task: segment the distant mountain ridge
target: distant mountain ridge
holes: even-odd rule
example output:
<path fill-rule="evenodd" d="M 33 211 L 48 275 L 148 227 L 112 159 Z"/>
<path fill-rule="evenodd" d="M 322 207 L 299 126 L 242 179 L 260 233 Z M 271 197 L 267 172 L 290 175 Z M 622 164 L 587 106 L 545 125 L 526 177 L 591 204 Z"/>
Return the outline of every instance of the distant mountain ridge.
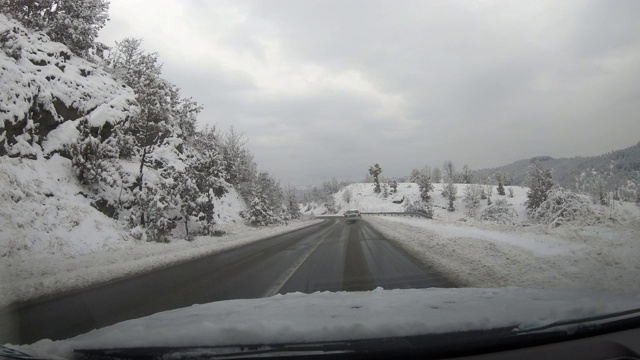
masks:
<path fill-rule="evenodd" d="M 586 157 L 560 158 L 556 159 L 549 156 L 538 156 L 517 161 L 507 165 L 474 171 L 477 177 L 489 177 L 493 182 L 496 173 L 501 172 L 506 175 L 506 179 L 513 185 L 525 185 L 529 166 L 537 161 L 544 166 L 553 169 L 553 177 L 560 186 L 574 190 L 582 190 L 586 183 L 595 179 L 601 179 L 605 182 L 607 190 L 617 192 L 623 200 L 635 201 L 640 193 L 639 189 L 640 183 L 640 141 L 636 145 L 616 151 L 612 151 L 602 155 Z"/>

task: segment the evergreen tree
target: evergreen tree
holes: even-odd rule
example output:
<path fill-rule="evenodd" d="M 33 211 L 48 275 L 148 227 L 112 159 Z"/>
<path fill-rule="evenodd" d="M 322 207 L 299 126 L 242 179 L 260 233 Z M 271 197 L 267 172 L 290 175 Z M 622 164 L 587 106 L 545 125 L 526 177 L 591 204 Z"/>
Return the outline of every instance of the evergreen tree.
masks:
<path fill-rule="evenodd" d="M 380 193 L 381 189 L 379 181 L 379 176 L 382 172 L 382 170 L 380 166 L 376 163 L 375 165 L 370 167 L 369 170 L 369 174 L 373 177 L 374 183 L 374 192 L 376 193 Z"/>
<path fill-rule="evenodd" d="M 542 203 L 547 199 L 548 194 L 554 185 L 551 169 L 542 166 L 537 161 L 529 167 L 528 176 L 527 181 L 530 189 L 527 193 L 528 200 L 524 203 L 529 211 L 534 211 L 539 208 Z"/>
<path fill-rule="evenodd" d="M 287 210 L 288 219 L 296 220 L 294 219 L 300 219 L 301 215 L 300 211 L 299 204 L 295 189 L 293 186 L 289 185 L 285 190 L 285 198 Z"/>
<path fill-rule="evenodd" d="M 244 218 L 248 220 L 251 224 L 259 226 L 265 226 L 271 224 L 273 220 L 273 214 L 267 204 L 267 199 L 259 184 L 255 183 L 252 188 L 251 195 L 251 199 L 247 210 L 241 214 Z"/>
<path fill-rule="evenodd" d="M 90 127 L 87 120 L 83 119 L 79 124 L 80 135 L 74 144 L 71 145 L 70 150 L 72 161 L 72 165 L 80 182 L 86 185 L 102 182 L 110 186 L 115 186 L 113 176 L 120 168 L 118 164 L 115 160 L 118 156 L 117 144 L 111 138 L 103 142 L 100 137 L 98 138 L 92 136 Z"/>
<path fill-rule="evenodd" d="M 392 193 L 397 193 L 397 189 L 398 183 L 394 178 L 390 183 L 390 186 L 392 190 Z"/>
<path fill-rule="evenodd" d="M 498 195 L 504 196 L 506 194 L 504 186 L 505 177 L 504 176 L 501 172 L 499 172 L 496 174 L 496 178 L 498 183 L 497 191 Z"/>
<path fill-rule="evenodd" d="M 419 178 L 421 175 L 421 174 L 420 170 L 417 169 L 413 169 L 411 172 L 410 176 L 409 178 L 411 182 L 417 183 Z"/>
<path fill-rule="evenodd" d="M 419 186 L 420 196 L 423 201 L 428 202 L 430 198 L 429 192 L 434 190 L 433 184 L 431 182 L 431 177 L 430 172 L 426 171 L 422 171 L 419 176 L 417 180 L 418 188 Z"/>
<path fill-rule="evenodd" d="M 0 0 L 0 12 L 7 15 L 20 22 L 26 27 L 33 30 L 45 32 L 51 40 L 65 44 L 73 53 L 80 55 L 86 55 L 88 50 L 93 47 L 99 30 L 106 25 L 108 18 L 109 1 L 104 0 Z"/>
<path fill-rule="evenodd" d="M 455 211 L 454 202 L 456 200 L 457 196 L 457 189 L 452 179 L 446 186 L 447 197 L 449 202 L 447 210 L 452 212 Z"/>

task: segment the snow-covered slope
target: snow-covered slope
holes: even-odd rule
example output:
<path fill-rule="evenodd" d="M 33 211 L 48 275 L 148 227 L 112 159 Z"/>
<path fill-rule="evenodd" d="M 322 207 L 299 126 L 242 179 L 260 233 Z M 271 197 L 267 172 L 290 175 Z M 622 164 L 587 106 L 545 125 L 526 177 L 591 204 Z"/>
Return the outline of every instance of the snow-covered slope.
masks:
<path fill-rule="evenodd" d="M 170 235 L 171 244 L 154 244 L 134 239 L 122 211 L 118 217 L 99 201 L 106 200 L 92 191 L 97 189 L 81 185 L 74 173 L 67 145 L 74 143 L 79 135 L 78 125 L 85 118 L 93 131 L 106 138 L 116 125 L 134 115 L 138 110 L 132 89 L 117 82 L 97 65 L 72 54 L 66 46 L 50 41 L 46 35 L 29 31 L 16 22 L 0 16 L 0 307 L 10 303 L 132 274 L 167 265 L 290 230 L 302 224 L 258 229 L 246 226 L 239 213 L 247 208 L 245 202 L 230 184 L 224 197 L 213 199 L 217 228 L 228 233 L 223 237 L 197 237 L 191 242 L 185 241 L 184 226 L 177 226 Z M 154 150 L 154 159 L 161 160 L 177 169 L 184 168 L 183 160 L 173 146 Z M 122 169 L 121 177 L 135 178 L 140 172 L 140 163 L 115 160 Z M 118 199 L 123 189 L 119 186 L 100 190 L 109 200 Z M 144 178 L 150 182 L 158 179 L 158 170 L 144 168 Z"/>
<path fill-rule="evenodd" d="M 76 56 L 63 44 L 52 42 L 44 33 L 30 32 L 16 22 L 0 14 L 0 115 L 0 155 L 27 156 L 34 158 L 40 153 L 45 155 L 61 150 L 63 145 L 71 142 L 79 134 L 76 128 L 79 117 L 87 116 L 92 127 L 99 128 L 108 133 L 114 124 L 124 120 L 137 111 L 134 93 L 131 89 L 118 83 L 97 65 Z"/>

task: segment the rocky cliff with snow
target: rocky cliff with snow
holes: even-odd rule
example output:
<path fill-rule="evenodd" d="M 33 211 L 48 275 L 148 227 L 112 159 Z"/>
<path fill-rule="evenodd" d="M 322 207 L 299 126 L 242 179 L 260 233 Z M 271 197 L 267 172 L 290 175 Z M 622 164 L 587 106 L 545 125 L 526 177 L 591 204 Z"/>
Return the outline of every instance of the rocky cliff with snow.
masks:
<path fill-rule="evenodd" d="M 159 141 L 144 148 L 135 142 L 135 131 L 128 125 L 140 119 L 142 108 L 134 90 L 105 70 L 98 61 L 93 62 L 72 53 L 67 46 L 50 40 L 44 33 L 27 29 L 19 23 L 0 14 L 0 168 L 0 257 L 36 256 L 40 254 L 79 254 L 119 247 L 125 240 L 140 239 L 169 241 L 185 237 L 185 229 L 195 235 L 214 232 L 213 225 L 242 219 L 239 214 L 247 206 L 232 184 L 225 182 L 224 160 L 213 142 L 217 141 L 215 134 L 207 134 L 210 145 L 198 134 L 188 137 L 175 126 Z M 129 155 L 119 152 L 127 143 L 130 147 Z M 158 226 L 163 226 L 161 236 L 153 238 L 147 235 L 158 236 Z M 166 124 L 177 117 L 162 120 L 166 129 Z M 217 171 L 214 175 L 207 173 L 211 168 Z"/>
<path fill-rule="evenodd" d="M 2 81 L 0 85 L 0 155 L 35 158 L 40 155 L 48 157 L 57 152 L 64 151 L 64 146 L 69 144 L 79 136 L 77 127 L 80 118 L 87 118 L 93 132 L 102 134 L 106 139 L 109 135 L 115 124 L 125 121 L 137 111 L 135 96 L 131 88 L 118 83 L 98 65 L 74 55 L 65 45 L 51 41 L 44 33 L 29 31 L 16 22 L 0 14 L 0 77 Z"/>

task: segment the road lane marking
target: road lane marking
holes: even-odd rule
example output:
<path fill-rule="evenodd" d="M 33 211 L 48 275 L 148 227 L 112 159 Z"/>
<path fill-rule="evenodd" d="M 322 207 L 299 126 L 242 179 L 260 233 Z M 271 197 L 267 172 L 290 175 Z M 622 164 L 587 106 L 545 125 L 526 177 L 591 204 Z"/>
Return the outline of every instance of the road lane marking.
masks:
<path fill-rule="evenodd" d="M 317 248 L 321 244 L 326 240 L 325 235 L 335 227 L 340 222 L 334 222 L 333 224 L 317 235 L 320 239 L 316 245 L 307 253 L 296 261 L 289 271 L 284 274 L 265 292 L 264 297 L 270 297 L 275 295 L 279 293 L 280 289 L 286 284 L 293 275 L 307 259 Z"/>

